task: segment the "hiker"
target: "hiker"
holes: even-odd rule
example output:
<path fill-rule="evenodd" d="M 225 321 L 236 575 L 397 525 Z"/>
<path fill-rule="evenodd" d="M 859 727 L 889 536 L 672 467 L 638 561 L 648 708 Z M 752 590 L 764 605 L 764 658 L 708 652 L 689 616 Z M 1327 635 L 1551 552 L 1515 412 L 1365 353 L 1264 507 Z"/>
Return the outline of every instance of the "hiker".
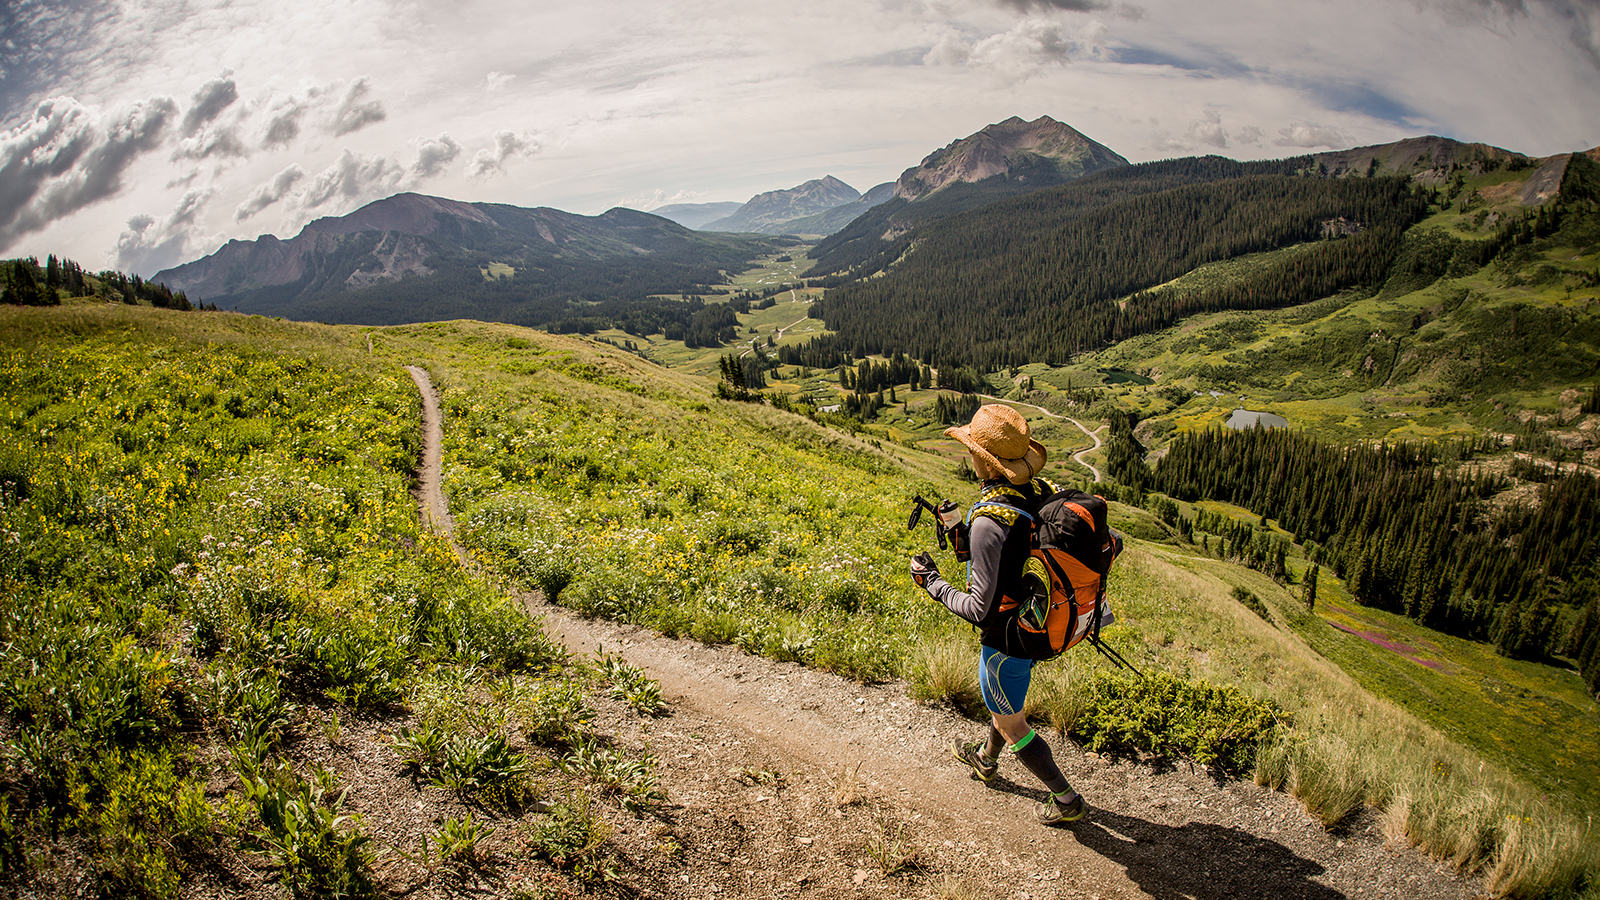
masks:
<path fill-rule="evenodd" d="M 1055 492 L 1055 487 L 1038 476 L 1048 459 L 1045 447 L 1031 438 L 1028 423 L 1019 412 L 1003 404 L 982 405 L 968 426 L 947 429 L 944 433 L 966 445 L 981 485 L 982 510 L 971 515 L 966 538 L 969 555 L 967 593 L 943 580 L 930 554 L 924 553 L 911 561 L 912 580 L 952 612 L 980 629 L 979 679 L 982 697 L 992 717 L 985 742 L 955 742 L 951 752 L 986 782 L 998 773 L 1000 750 L 1007 749 L 1044 784 L 1051 795 L 1035 809 L 1042 824 L 1053 825 L 1082 819 L 1088 807 L 1057 766 L 1046 740 L 1028 725 L 1023 710 L 1034 660 L 1021 657 L 1007 627 L 1017 610 L 1001 611 L 1001 599 L 1021 578 L 1030 553 L 1029 523 L 1014 508 L 1036 508 L 1041 499 Z"/>

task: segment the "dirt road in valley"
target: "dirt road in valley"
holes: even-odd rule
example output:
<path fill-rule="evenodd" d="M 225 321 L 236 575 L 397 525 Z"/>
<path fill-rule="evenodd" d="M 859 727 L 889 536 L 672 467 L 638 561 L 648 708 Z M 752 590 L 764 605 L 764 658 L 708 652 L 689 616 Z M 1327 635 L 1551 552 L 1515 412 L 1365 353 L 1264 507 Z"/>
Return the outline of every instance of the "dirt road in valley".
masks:
<path fill-rule="evenodd" d="M 1092 431 L 1076 419 L 1055 413 L 1041 406 L 1015 401 L 1011 401 L 992 395 L 978 395 L 994 401 L 1029 407 L 1037 410 L 1046 416 L 1070 422 L 1093 441 L 1092 445 L 1073 454 L 1072 458 L 1090 471 L 1095 482 L 1103 481 L 1101 471 L 1084 459 L 1086 455 L 1099 449 L 1103 444 L 1097 429 Z"/>
<path fill-rule="evenodd" d="M 658 680 L 672 710 L 667 717 L 619 729 L 616 744 L 660 758 L 662 783 L 674 803 L 664 820 L 691 837 L 674 869 L 649 853 L 662 825 L 624 819 L 614 839 L 628 856 L 653 862 L 639 874 L 641 894 L 680 897 L 935 897 L 966 889 L 962 896 L 1222 900 L 1238 898 L 1470 898 L 1482 896 L 1481 885 L 1408 848 L 1387 843 L 1369 816 L 1337 835 L 1328 834 L 1292 797 L 1247 783 L 1212 778 L 1202 770 L 1096 757 L 1053 734 L 1047 735 L 1065 773 L 1095 808 L 1088 820 L 1069 828 L 1047 829 L 1032 822 L 1033 806 L 1044 791 L 1014 759 L 1002 760 L 1000 777 L 986 786 L 951 758 L 948 747 L 956 738 L 976 739 L 981 727 L 945 706 L 911 702 L 902 683 L 865 686 L 813 669 L 751 656 L 730 647 L 667 638 L 643 628 L 585 619 L 530 594 L 524 604 L 576 654 L 605 648 Z M 427 444 L 419 504 L 437 530 L 451 525 L 439 487 L 439 411 L 424 371 L 411 368 L 423 395 Z M 901 874 L 886 874 L 880 861 L 895 834 L 918 864 Z"/>

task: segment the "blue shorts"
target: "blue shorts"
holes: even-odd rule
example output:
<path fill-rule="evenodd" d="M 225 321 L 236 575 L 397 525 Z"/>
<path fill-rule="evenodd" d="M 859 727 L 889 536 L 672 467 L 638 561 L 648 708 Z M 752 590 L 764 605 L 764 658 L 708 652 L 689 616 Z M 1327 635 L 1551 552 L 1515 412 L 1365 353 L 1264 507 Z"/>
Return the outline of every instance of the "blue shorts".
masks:
<path fill-rule="evenodd" d="M 995 715 L 1009 715 L 1022 712 L 1030 681 L 1034 661 L 1010 657 L 990 647 L 982 646 L 979 663 L 979 679 L 982 696 L 986 707 Z"/>

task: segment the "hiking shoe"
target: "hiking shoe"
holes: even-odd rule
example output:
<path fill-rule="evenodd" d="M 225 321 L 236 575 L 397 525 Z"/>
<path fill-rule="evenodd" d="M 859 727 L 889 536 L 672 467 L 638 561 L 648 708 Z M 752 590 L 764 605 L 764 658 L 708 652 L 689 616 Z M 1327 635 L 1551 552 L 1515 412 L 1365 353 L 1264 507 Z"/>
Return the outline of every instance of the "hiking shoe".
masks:
<path fill-rule="evenodd" d="M 958 740 L 953 745 L 952 752 L 956 759 L 970 767 L 979 779 L 986 782 L 992 780 L 998 772 L 998 760 L 990 760 L 982 755 L 980 743 L 963 743 Z"/>
<path fill-rule="evenodd" d="M 1052 796 L 1049 800 L 1039 804 L 1036 809 L 1036 815 L 1039 822 L 1045 825 L 1057 825 L 1078 821 L 1087 814 L 1087 805 L 1079 793 L 1073 792 L 1063 797 Z"/>

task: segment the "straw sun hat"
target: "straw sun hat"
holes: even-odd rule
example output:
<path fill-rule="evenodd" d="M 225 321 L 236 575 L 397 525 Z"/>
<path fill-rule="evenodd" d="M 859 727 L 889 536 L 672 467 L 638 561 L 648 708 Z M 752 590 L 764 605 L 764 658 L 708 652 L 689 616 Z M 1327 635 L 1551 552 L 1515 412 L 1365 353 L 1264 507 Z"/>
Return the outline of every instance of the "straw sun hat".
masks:
<path fill-rule="evenodd" d="M 944 433 L 964 444 L 977 457 L 985 461 L 995 472 L 1004 474 L 1011 483 L 1020 485 L 1028 482 L 1042 470 L 1047 460 L 1047 450 L 1038 442 L 1031 439 L 1029 426 L 1025 418 L 1011 407 L 1001 404 L 988 404 L 979 408 L 968 426 L 948 428 Z"/>

